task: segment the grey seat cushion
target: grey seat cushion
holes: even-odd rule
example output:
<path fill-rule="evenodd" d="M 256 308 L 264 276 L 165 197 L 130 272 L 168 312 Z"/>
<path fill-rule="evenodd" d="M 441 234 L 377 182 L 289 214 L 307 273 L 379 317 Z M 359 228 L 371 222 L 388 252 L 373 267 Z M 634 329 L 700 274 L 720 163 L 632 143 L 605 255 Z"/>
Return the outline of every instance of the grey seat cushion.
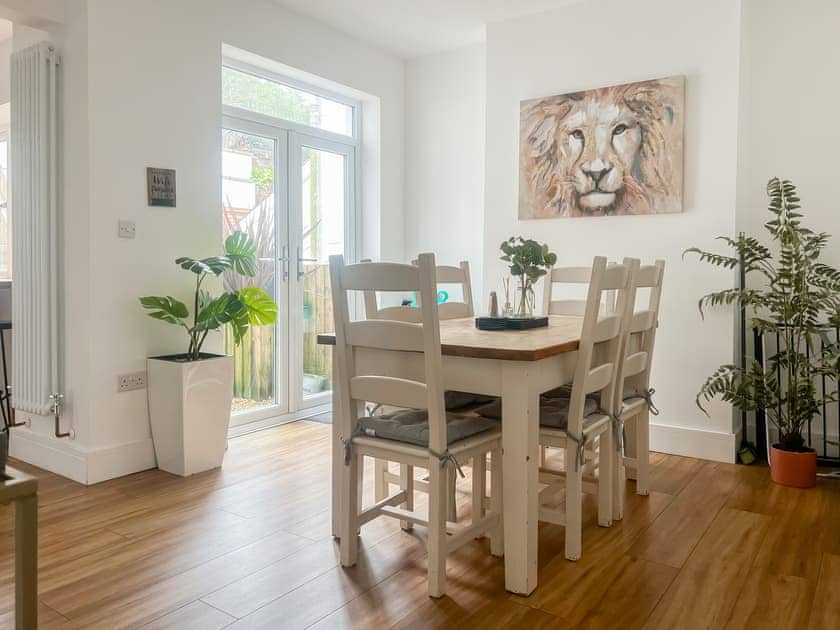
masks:
<path fill-rule="evenodd" d="M 643 397 L 641 392 L 637 388 L 630 386 L 625 386 L 623 390 L 623 400 L 626 400 L 639 397 Z"/>
<path fill-rule="evenodd" d="M 445 407 L 447 411 L 452 411 L 479 404 L 486 404 L 493 401 L 494 397 L 464 392 L 452 391 L 445 391 Z"/>
<path fill-rule="evenodd" d="M 429 432 L 428 413 L 424 410 L 403 409 L 378 416 L 371 416 L 360 418 L 357 423 L 364 436 L 386 439 L 425 447 L 429 446 Z M 469 416 L 447 413 L 447 439 L 448 445 L 492 429 L 498 429 L 498 424 L 490 419 L 477 416 Z"/>
<path fill-rule="evenodd" d="M 547 427 L 565 429 L 568 423 L 569 403 L 569 397 L 550 397 L 546 394 L 541 397 L 540 404 L 540 424 Z M 501 420 L 501 401 L 498 400 L 475 410 L 479 415 L 496 420 Z M 598 412 L 598 402 L 592 398 L 586 398 L 584 406 L 584 417 Z"/>

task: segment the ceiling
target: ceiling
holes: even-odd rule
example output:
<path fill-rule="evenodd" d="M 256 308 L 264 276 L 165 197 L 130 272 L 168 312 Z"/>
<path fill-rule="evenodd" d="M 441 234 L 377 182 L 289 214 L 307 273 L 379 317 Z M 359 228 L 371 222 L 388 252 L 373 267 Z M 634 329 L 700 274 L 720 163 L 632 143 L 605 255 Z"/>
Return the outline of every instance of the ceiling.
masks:
<path fill-rule="evenodd" d="M 460 47 L 484 41 L 486 24 L 543 11 L 581 1 L 577 0 L 308 0 L 274 0 L 279 4 L 298 13 L 306 15 L 365 41 L 404 57 L 412 57 Z"/>

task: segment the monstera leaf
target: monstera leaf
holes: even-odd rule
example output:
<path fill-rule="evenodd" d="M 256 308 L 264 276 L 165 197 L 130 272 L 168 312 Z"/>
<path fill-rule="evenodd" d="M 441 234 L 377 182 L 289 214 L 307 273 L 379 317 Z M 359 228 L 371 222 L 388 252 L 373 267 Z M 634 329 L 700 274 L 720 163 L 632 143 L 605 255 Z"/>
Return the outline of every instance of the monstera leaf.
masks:
<path fill-rule="evenodd" d="M 247 287 L 238 292 L 238 298 L 247 313 L 250 324 L 259 326 L 272 324 L 277 320 L 278 306 L 264 289 L 256 287 Z"/>
<path fill-rule="evenodd" d="M 180 257 L 174 261 L 184 269 L 192 272 L 198 275 L 207 274 L 218 276 L 226 270 L 231 268 L 231 261 L 225 256 L 216 256 L 202 259 L 196 259 L 188 257 Z"/>
<path fill-rule="evenodd" d="M 237 231 L 229 236 L 225 242 L 225 250 L 231 267 L 236 273 L 250 277 L 254 277 L 257 273 L 256 250 L 256 244 L 248 235 L 241 231 Z"/>
<path fill-rule="evenodd" d="M 266 291 L 257 287 L 247 287 L 237 293 L 239 301 L 242 305 L 242 311 L 235 316 L 231 323 L 235 343 L 239 343 L 246 333 L 251 325 L 257 326 L 273 324 L 277 318 L 277 306 Z"/>
<path fill-rule="evenodd" d="M 140 297 L 140 302 L 143 307 L 150 310 L 148 314 L 151 317 L 174 324 L 187 327 L 185 319 L 189 314 L 186 305 L 178 300 L 170 296 L 162 297 L 152 296 Z"/>
<path fill-rule="evenodd" d="M 195 320 L 195 327 L 199 330 L 215 330 L 228 323 L 232 322 L 242 310 L 243 306 L 235 293 L 225 293 L 206 304 L 199 312 Z"/>

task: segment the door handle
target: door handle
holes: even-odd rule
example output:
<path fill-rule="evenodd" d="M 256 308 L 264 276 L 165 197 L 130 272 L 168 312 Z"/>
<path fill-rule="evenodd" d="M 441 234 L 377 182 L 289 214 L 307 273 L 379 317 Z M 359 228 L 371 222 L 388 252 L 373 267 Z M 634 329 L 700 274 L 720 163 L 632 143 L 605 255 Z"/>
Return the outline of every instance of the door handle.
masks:
<path fill-rule="evenodd" d="M 297 276 L 298 282 L 305 274 L 302 268 L 302 263 L 307 262 L 318 262 L 318 258 L 301 258 L 301 249 L 298 245 L 297 250 Z"/>

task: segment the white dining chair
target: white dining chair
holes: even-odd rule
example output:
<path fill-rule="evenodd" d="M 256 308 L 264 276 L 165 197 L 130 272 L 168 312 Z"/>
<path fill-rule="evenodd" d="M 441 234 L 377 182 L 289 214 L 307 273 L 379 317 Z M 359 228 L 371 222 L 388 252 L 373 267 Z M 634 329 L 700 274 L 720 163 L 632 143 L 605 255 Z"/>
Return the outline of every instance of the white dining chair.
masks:
<path fill-rule="evenodd" d="M 334 463 L 341 466 L 341 503 L 339 525 L 341 565 L 353 566 L 357 561 L 359 527 L 377 517 L 386 516 L 428 527 L 428 595 L 438 597 L 445 593 L 447 555 L 474 538 L 490 533 L 492 554 L 503 554 L 503 536 L 501 510 L 501 433 L 496 422 L 474 416 L 459 416 L 445 411 L 434 254 L 420 254 L 417 266 L 388 263 L 367 263 L 345 266 L 342 255 L 329 258 L 336 336 L 336 389 L 339 431 L 344 449 L 344 461 Z M 446 468 L 468 460 L 485 461 L 489 453 L 494 463 L 488 510 L 475 512 L 469 525 L 446 524 Z M 422 298 L 419 323 L 381 319 L 349 320 L 348 293 L 356 291 L 414 291 Z M 366 508 L 362 509 L 360 491 L 362 485 L 364 456 L 398 462 L 407 468 L 406 487 Z M 413 510 L 413 466 L 429 470 L 427 517 Z M 377 402 L 399 410 L 379 416 L 363 416 L 366 401 Z"/>
<path fill-rule="evenodd" d="M 650 414 L 659 414 L 652 400 L 653 391 L 650 382 L 655 337 L 658 324 L 665 265 L 664 260 L 657 260 L 654 264 L 640 267 L 634 282 L 632 301 L 626 304 L 628 327 L 619 362 L 617 385 L 615 389 L 615 406 L 626 436 L 626 452 L 616 467 L 616 483 L 624 487 L 625 471 L 629 471 L 628 476 L 635 478 L 637 495 L 649 495 L 649 480 L 650 460 L 649 436 Z M 616 493 L 615 512 L 616 519 L 623 517 L 624 501 L 624 492 Z M 641 309 L 636 306 L 639 290 L 648 289 L 647 301 Z"/>
<path fill-rule="evenodd" d="M 606 257 L 596 257 L 591 270 L 575 374 L 569 397 L 541 401 L 540 445 L 565 448 L 565 472 L 561 474 L 545 469 L 540 481 L 549 482 L 541 492 L 540 520 L 565 525 L 565 555 L 568 560 L 579 560 L 582 550 L 582 512 L 584 485 L 590 486 L 598 498 L 598 525 L 611 526 L 613 516 L 614 446 L 613 421 L 618 363 L 625 324 L 624 313 L 639 260 L 628 260 L 621 264 L 607 266 Z M 598 475 L 584 478 L 584 455 L 586 444 L 597 441 Z M 602 314 L 607 292 L 614 292 L 615 311 Z M 552 505 L 561 491 L 565 493 L 564 510 Z"/>
<path fill-rule="evenodd" d="M 540 397 L 540 445 L 565 449 L 564 471 L 541 464 L 539 480 L 541 485 L 539 520 L 566 526 L 565 555 L 570 560 L 578 560 L 581 555 L 583 492 L 597 494 L 599 526 L 610 526 L 613 519 L 614 443 L 615 387 L 622 340 L 627 324 L 623 316 L 639 260 L 628 259 L 626 263 L 607 266 L 606 257 L 596 257 L 586 276 L 588 285 L 574 377 L 570 388 L 561 388 Z M 493 403 L 478 410 L 478 414 L 502 419 L 499 404 Z M 591 471 L 585 469 L 585 452 L 592 446 L 596 461 Z M 602 307 L 609 291 L 615 298 L 615 310 L 607 313 Z M 564 494 L 563 508 L 557 505 Z"/>
<path fill-rule="evenodd" d="M 587 301 L 586 297 L 592 271 L 592 266 L 561 266 L 550 269 L 543 280 L 543 314 L 548 315 L 571 316 L 583 316 L 586 309 Z M 614 291 L 603 291 L 599 308 L 601 313 L 607 313 L 614 312 L 616 295 Z M 547 446 L 540 446 L 539 453 L 541 466 L 545 465 L 547 454 Z M 587 467 L 591 473 L 594 465 L 588 462 Z M 579 296 L 569 295 L 575 291 L 579 292 Z M 591 445 L 586 457 L 591 457 Z M 568 396 L 568 387 L 564 395 Z"/>
<path fill-rule="evenodd" d="M 458 266 L 436 265 L 436 279 L 438 288 L 442 285 L 456 285 L 460 286 L 461 300 L 451 300 L 438 304 L 439 320 L 473 317 L 474 312 L 469 261 L 461 261 Z M 368 319 L 384 319 L 409 322 L 420 322 L 422 310 L 418 307 L 423 301 L 418 295 L 418 306 L 402 305 L 380 306 L 376 290 L 364 291 L 365 314 Z M 375 496 L 378 501 L 384 498 L 390 490 L 389 485 L 404 485 L 407 473 L 403 465 L 398 473 L 392 472 L 387 461 L 379 459 L 374 463 L 375 479 Z M 447 411 L 454 411 L 471 405 L 489 402 L 490 398 L 464 392 L 445 391 L 445 403 Z M 448 518 L 453 521 L 457 520 L 455 492 L 456 477 L 454 470 L 448 469 L 449 481 Z M 418 478 L 415 482 L 415 489 L 422 492 L 427 490 L 427 481 Z M 403 523 L 404 529 L 410 529 L 411 523 Z M 418 265 L 418 259 L 413 259 L 412 265 Z M 360 262 L 366 263 L 371 261 L 366 259 Z"/>

